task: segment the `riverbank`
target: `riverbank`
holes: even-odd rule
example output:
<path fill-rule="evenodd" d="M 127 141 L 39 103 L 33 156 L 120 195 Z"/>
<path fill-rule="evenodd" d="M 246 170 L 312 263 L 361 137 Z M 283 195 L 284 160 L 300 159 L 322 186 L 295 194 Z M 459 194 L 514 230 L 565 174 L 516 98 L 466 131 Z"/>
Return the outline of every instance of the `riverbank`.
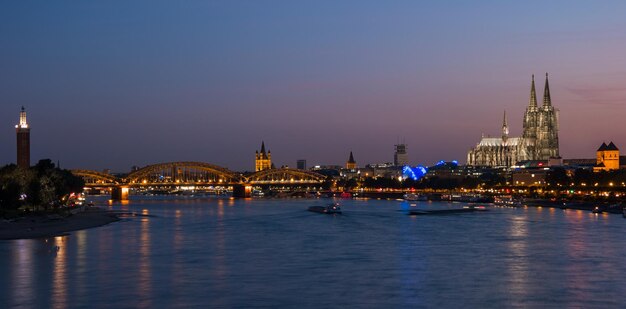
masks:
<path fill-rule="evenodd" d="M 108 224 L 119 220 L 119 218 L 115 213 L 98 208 L 86 208 L 86 210 L 66 217 L 60 216 L 55 214 L 26 216 L 12 220 L 4 220 L 0 221 L 0 240 L 23 239 L 51 237 L 67 234 L 68 232 L 96 227 Z"/>

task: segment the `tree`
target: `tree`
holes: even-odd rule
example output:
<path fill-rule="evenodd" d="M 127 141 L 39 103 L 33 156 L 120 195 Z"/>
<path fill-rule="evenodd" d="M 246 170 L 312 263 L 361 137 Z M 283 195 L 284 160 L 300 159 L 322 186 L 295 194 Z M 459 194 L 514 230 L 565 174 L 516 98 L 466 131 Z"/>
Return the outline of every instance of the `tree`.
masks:
<path fill-rule="evenodd" d="M 567 174 L 564 168 L 559 167 L 555 167 L 548 172 L 546 176 L 546 181 L 548 185 L 548 186 L 555 187 L 560 186 L 564 186 L 568 185 L 571 181 L 570 177 Z"/>
<path fill-rule="evenodd" d="M 34 166 L 30 168 L 21 168 L 14 165 L 8 165 L 0 169 L 0 207 L 4 210 L 14 210 L 24 205 L 37 209 L 41 206 L 48 209 L 48 206 L 58 203 L 63 197 L 73 192 L 78 193 L 82 192 L 84 185 L 84 181 L 67 170 L 62 170 L 58 168 L 48 159 L 41 160 Z"/>

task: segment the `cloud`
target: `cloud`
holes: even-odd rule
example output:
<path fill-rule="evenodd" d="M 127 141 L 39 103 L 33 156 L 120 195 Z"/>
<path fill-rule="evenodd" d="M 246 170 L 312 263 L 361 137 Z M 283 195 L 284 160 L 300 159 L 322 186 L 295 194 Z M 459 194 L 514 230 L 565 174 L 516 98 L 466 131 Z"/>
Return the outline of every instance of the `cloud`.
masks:
<path fill-rule="evenodd" d="M 626 85 L 624 86 L 610 86 L 588 87 L 565 87 L 565 89 L 578 97 L 579 99 L 575 101 L 601 105 L 614 105 L 626 103 Z"/>

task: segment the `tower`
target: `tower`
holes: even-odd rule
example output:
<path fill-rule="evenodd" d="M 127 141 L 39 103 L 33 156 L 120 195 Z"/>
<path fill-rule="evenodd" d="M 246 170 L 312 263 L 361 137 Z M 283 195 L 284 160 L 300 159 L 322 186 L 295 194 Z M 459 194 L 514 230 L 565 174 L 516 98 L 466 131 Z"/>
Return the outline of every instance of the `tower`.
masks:
<path fill-rule="evenodd" d="M 353 154 L 351 150 L 349 158 L 346 164 L 346 169 L 356 169 L 357 166 L 353 156 Z"/>
<path fill-rule="evenodd" d="M 402 143 L 403 144 L 398 144 L 394 145 L 395 149 L 394 156 L 394 165 L 397 166 L 403 166 L 408 165 L 408 156 L 406 148 L 406 144 Z"/>
<path fill-rule="evenodd" d="M 597 151 L 597 162 L 595 168 L 594 166 L 594 171 L 598 171 L 603 170 L 607 171 L 619 169 L 620 165 L 620 159 L 619 150 L 612 141 L 608 145 L 605 143 L 602 144 Z"/>
<path fill-rule="evenodd" d="M 506 115 L 506 111 L 504 111 L 503 121 L 502 132 L 502 138 L 505 143 L 508 137 L 509 133 L 509 132 Z"/>
<path fill-rule="evenodd" d="M 264 170 L 269 169 L 272 167 L 271 160 L 271 151 L 266 152 L 264 142 L 263 140 L 262 143 L 261 150 L 255 152 L 255 171 L 260 171 Z"/>
<path fill-rule="evenodd" d="M 523 124 L 523 137 L 527 139 L 537 139 L 538 119 L 538 110 L 536 94 L 535 87 L 534 75 L 533 73 L 531 83 L 531 91 L 529 100 L 529 104 L 524 115 Z"/>
<path fill-rule="evenodd" d="M 547 160 L 553 157 L 559 157 L 558 128 L 558 111 L 552 106 L 549 87 L 548 74 L 547 72 L 544 89 L 543 104 L 539 110 L 539 114 L 536 145 L 538 160 Z"/>
<path fill-rule="evenodd" d="M 20 167 L 26 168 L 30 167 L 30 128 L 27 122 L 25 109 L 22 105 L 20 116 L 19 124 L 15 126 L 16 130 L 17 142 L 17 166 Z"/>

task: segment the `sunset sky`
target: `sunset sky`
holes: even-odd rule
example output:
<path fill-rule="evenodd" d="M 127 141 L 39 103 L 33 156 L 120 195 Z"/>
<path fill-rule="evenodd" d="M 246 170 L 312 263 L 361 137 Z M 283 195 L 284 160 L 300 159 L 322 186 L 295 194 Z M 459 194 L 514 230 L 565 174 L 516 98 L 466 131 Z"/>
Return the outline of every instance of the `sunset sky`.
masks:
<path fill-rule="evenodd" d="M 109 169 L 124 173 L 132 166 L 171 161 L 202 161 L 241 171 L 254 169 L 254 154 L 264 139 L 276 165 L 295 166 L 297 159 L 306 159 L 309 164 L 344 164 L 352 150 L 358 165 L 393 161 L 393 145 L 399 140 L 406 140 L 411 163 L 429 165 L 439 160 L 466 160 L 467 151 L 479 141 L 481 133 L 499 135 L 503 113 L 506 109 L 512 136 L 521 134 L 523 112 L 528 103 L 531 74 L 536 74 L 538 94 L 542 95 L 545 72 L 549 72 L 552 102 L 560 111 L 560 154 L 565 158 L 595 158 L 595 150 L 605 140 L 626 148 L 626 1 L 318 1 L 2 1 L 0 5 L 0 129 L 0 165 L 15 162 L 15 128 L 22 104 L 27 109 L 31 132 L 32 164 L 42 157 L 60 161 L 63 168 Z"/>

